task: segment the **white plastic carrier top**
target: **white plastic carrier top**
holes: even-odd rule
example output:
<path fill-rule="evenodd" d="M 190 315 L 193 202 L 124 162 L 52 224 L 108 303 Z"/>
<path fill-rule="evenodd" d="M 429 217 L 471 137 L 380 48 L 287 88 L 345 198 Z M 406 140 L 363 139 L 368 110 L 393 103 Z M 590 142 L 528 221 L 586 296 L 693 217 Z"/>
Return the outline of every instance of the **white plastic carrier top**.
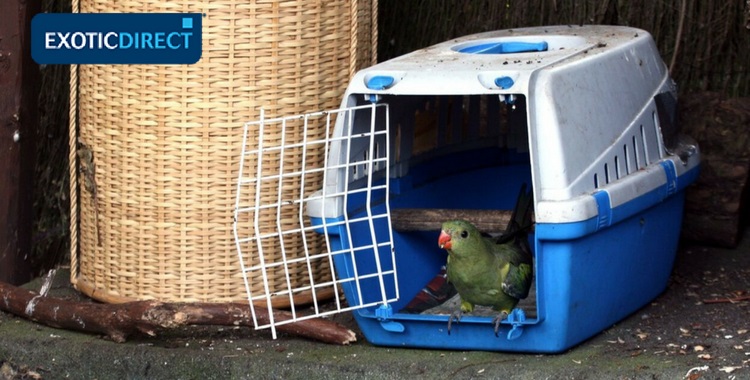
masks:
<path fill-rule="evenodd" d="M 352 78 L 342 105 L 353 105 L 351 95 L 367 94 L 384 95 L 470 95 L 488 94 L 525 95 L 528 109 L 529 138 L 537 222 L 560 223 L 585 220 L 597 215 L 597 204 L 591 193 L 606 190 L 613 208 L 661 186 L 671 178 L 678 177 L 699 164 L 698 154 L 689 160 L 670 154 L 665 147 L 655 96 L 666 93 L 676 100 L 676 88 L 650 34 L 627 26 L 591 26 L 540 27 L 504 30 L 472 35 L 452 40 L 393 59 L 360 71 Z M 673 160 L 674 173 L 664 174 L 664 166 L 656 163 Z M 698 148 L 689 143 L 692 155 Z"/>

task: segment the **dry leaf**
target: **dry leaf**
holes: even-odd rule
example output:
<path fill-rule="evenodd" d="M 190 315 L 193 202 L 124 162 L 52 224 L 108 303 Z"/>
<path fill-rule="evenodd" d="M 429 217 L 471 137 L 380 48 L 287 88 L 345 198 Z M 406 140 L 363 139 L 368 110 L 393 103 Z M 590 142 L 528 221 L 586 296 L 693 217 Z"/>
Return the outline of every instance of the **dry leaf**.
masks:
<path fill-rule="evenodd" d="M 697 345 L 693 347 L 693 350 L 696 352 L 701 352 L 705 350 L 705 348 L 704 347 L 700 345 Z"/>
<path fill-rule="evenodd" d="M 698 357 L 699 359 L 706 360 L 711 360 L 712 358 L 713 357 L 709 354 L 705 353 L 706 354 L 699 354 Z"/>
<path fill-rule="evenodd" d="M 684 377 L 684 379 L 689 380 L 695 380 L 699 379 L 702 375 L 702 371 L 706 371 L 710 368 L 707 366 L 703 366 L 699 367 L 690 368 Z"/>
<path fill-rule="evenodd" d="M 738 369 L 742 368 L 738 366 L 739 367 L 725 366 L 727 367 L 723 367 L 719 368 L 719 370 L 727 373 L 731 373 Z"/>

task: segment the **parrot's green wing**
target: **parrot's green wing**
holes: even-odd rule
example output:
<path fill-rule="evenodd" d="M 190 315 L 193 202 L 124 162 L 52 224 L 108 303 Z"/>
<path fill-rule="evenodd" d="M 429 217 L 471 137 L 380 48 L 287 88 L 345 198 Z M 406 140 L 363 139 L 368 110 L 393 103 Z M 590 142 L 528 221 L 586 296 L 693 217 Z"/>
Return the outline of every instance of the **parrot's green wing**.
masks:
<path fill-rule="evenodd" d="M 505 293 L 512 297 L 519 299 L 525 299 L 528 295 L 533 275 L 532 265 L 524 263 L 519 265 L 511 265 L 507 275 L 502 285 L 503 291 Z"/>
<path fill-rule="evenodd" d="M 502 272 L 507 265 L 507 272 L 502 280 L 502 291 L 509 296 L 518 299 L 522 299 L 527 298 L 533 277 L 533 266 L 532 257 L 527 244 L 519 244 L 517 241 L 503 244 L 494 244 L 490 245 L 498 267 L 498 271 Z"/>

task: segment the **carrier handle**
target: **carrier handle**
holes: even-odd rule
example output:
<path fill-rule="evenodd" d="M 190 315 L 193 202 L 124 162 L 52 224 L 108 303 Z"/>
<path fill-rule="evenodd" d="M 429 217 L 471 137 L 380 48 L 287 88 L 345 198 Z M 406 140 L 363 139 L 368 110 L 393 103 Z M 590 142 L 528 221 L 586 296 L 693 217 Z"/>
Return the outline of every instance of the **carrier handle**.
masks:
<path fill-rule="evenodd" d="M 496 42 L 474 45 L 465 47 L 459 50 L 460 53 L 477 54 L 505 54 L 531 52 L 544 51 L 548 51 L 548 43 L 544 41 L 536 43 L 530 42 L 525 42 L 514 41 L 510 42 Z"/>

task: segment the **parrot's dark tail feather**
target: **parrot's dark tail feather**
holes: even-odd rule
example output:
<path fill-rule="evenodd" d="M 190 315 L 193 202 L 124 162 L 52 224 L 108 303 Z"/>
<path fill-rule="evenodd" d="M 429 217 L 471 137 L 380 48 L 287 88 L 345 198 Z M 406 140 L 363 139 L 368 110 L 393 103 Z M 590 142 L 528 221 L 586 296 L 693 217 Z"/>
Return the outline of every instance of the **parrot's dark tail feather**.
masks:
<path fill-rule="evenodd" d="M 533 225 L 532 221 L 533 201 L 533 194 L 531 190 L 527 190 L 527 184 L 523 183 L 520 189 L 516 204 L 512 212 L 510 220 L 505 231 L 501 236 L 497 238 L 496 243 L 500 244 L 508 242 L 518 237 L 525 238 L 526 234 L 525 234 Z"/>

